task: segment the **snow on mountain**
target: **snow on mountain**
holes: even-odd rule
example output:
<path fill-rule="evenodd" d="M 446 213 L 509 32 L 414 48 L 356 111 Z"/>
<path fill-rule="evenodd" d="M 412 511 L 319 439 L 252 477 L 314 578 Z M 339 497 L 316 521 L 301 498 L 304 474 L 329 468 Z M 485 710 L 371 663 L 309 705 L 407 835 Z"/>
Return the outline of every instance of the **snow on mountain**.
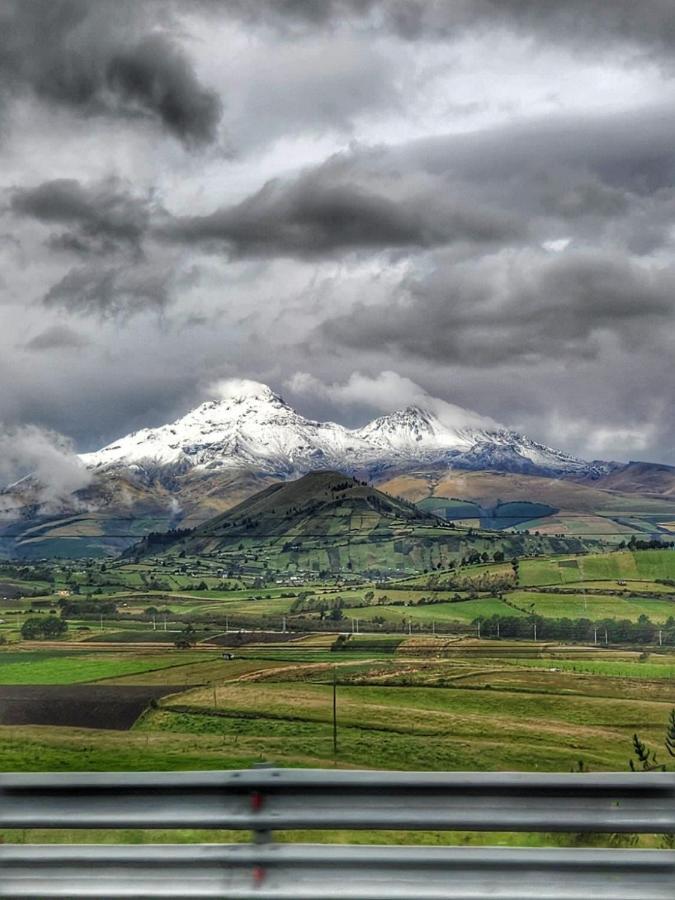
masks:
<path fill-rule="evenodd" d="M 370 471 L 438 464 L 471 469 L 491 468 L 503 470 L 551 474 L 585 474 L 590 468 L 588 463 L 535 442 L 474 413 L 446 404 L 436 412 L 414 406 L 377 418 L 361 429 L 348 429 L 336 423 L 312 421 L 298 414 L 267 386 L 253 382 L 241 382 L 218 399 L 205 402 L 170 425 L 137 431 L 97 451 L 81 455 L 82 462 L 90 469 L 100 471 L 121 468 L 169 467 L 183 471 L 191 469 L 244 468 L 267 474 L 288 476 L 322 468 L 337 468 L 343 471 Z"/>

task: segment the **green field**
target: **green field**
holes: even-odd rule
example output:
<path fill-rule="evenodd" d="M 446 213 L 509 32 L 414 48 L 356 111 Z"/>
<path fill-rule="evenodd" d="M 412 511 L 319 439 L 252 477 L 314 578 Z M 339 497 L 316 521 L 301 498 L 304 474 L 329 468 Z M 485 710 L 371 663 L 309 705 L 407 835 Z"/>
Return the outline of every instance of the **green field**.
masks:
<path fill-rule="evenodd" d="M 536 668 L 545 668 L 554 669 L 559 671 L 619 678 L 631 678 L 655 680 L 669 680 L 675 678 L 675 657 L 666 658 L 661 662 L 657 656 L 654 661 L 637 662 L 605 660 L 574 660 L 558 659 L 554 660 L 520 659 L 516 658 L 509 660 L 507 664 Z"/>
<path fill-rule="evenodd" d="M 421 605 L 399 606 L 374 606 L 352 610 L 347 610 L 347 614 L 365 622 L 380 618 L 384 619 L 387 624 L 397 625 L 410 621 L 428 624 L 435 622 L 440 623 L 457 621 L 469 623 L 478 618 L 495 615 L 520 617 L 526 614 L 508 606 L 497 599 L 487 598 L 448 603 L 430 603 Z"/>
<path fill-rule="evenodd" d="M 509 600 L 523 609 L 541 616 L 555 618 L 586 618 L 596 621 L 608 618 L 636 620 L 642 615 L 648 616 L 653 622 L 662 623 L 675 615 L 675 601 L 649 599 L 627 596 L 610 596 L 594 594 L 569 594 L 537 593 L 529 591 L 515 591 L 508 594 Z"/>
<path fill-rule="evenodd" d="M 0 754 L 7 769 L 147 769 L 218 768 L 268 762 L 289 766 L 346 766 L 396 768 L 569 770 L 581 761 L 592 769 L 626 769 L 633 732 L 657 747 L 675 697 L 673 585 L 660 585 L 657 579 L 675 579 L 675 552 L 666 549 L 526 558 L 443 568 L 435 555 L 433 569 L 413 577 L 294 575 L 291 584 L 279 585 L 250 572 L 225 579 L 222 559 L 197 558 L 81 566 L 62 562 L 54 566 L 53 584 L 71 586 L 58 597 L 7 599 L 2 606 L 0 632 L 13 642 L 0 648 L 0 686 L 47 686 L 65 691 L 54 708 L 67 711 L 84 685 L 93 685 L 91 729 L 54 724 L 0 726 Z M 148 691 L 123 728 L 140 716 L 129 732 L 101 729 L 101 698 L 111 688 L 132 700 L 145 685 Z M 65 615 L 70 627 L 65 640 L 44 645 L 14 643 L 27 616 Z M 560 625 L 559 619 L 626 620 L 636 624 L 611 630 L 607 649 L 589 624 Z M 332 678 L 337 680 L 339 747 L 334 759 L 332 741 Z M 43 564 L 22 570 L 27 583 L 48 583 Z M 219 635 L 235 658 L 223 659 L 224 647 L 207 648 L 205 642 Z M 170 644 L 188 634 L 195 649 L 177 650 Z M 551 635 L 575 635 L 580 644 L 570 647 Z M 546 623 L 536 642 L 532 615 Z M 479 630 L 479 622 L 501 619 L 501 641 L 494 620 Z M 419 544 L 431 560 L 434 546 Z M 285 619 L 290 633 L 277 635 Z M 336 638 L 357 628 L 360 634 Z M 350 545 L 352 560 L 361 552 Z M 193 589 L 202 580 L 207 590 Z"/>
<path fill-rule="evenodd" d="M 132 674 L 185 665 L 190 662 L 204 659 L 205 654 L 175 652 L 165 653 L 114 654 L 109 652 L 100 654 L 77 651 L 71 654 L 64 652 L 23 651 L 19 652 L 0 652 L 0 684 L 68 684 L 83 683 Z"/>
<path fill-rule="evenodd" d="M 567 584 L 585 580 L 636 580 L 675 579 L 675 550 L 630 550 L 601 554 L 592 554 L 576 557 L 536 559 L 523 559 L 520 564 L 520 584 L 536 586 L 544 585 Z"/>
<path fill-rule="evenodd" d="M 546 644 L 482 641 L 452 643 L 451 639 L 374 638 L 358 634 L 351 652 L 330 652 L 312 638 L 289 647 L 247 647 L 237 650 L 233 661 L 223 661 L 217 654 L 133 651 L 5 652 L 0 667 L 1 683 L 66 685 L 105 681 L 109 685 L 175 685 L 175 691 L 143 714 L 131 732 L 23 726 L 0 727 L 0 754 L 7 769 L 212 768 L 246 765 L 262 760 L 282 765 L 332 765 L 332 672 L 338 679 L 339 765 L 393 768 L 568 770 L 581 757 L 587 766 L 602 769 L 625 768 L 632 733 L 638 729 L 645 740 L 658 741 L 675 698 L 675 657 L 587 649 L 582 659 L 572 651 Z M 444 647 L 454 651 L 442 659 L 437 652 Z"/>

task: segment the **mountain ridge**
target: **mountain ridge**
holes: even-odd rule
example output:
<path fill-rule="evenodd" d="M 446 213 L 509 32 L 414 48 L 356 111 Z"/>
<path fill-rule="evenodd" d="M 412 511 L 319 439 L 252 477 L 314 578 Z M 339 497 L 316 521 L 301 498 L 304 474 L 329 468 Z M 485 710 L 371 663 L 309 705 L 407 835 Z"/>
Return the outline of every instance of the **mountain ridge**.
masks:
<path fill-rule="evenodd" d="M 593 476 L 609 473 L 613 463 L 591 463 L 545 445 L 469 411 L 447 405 L 456 420 L 450 422 L 439 413 L 415 404 L 376 418 L 360 428 L 349 429 L 334 422 L 321 422 L 303 417 L 266 385 L 254 385 L 225 398 L 207 401 L 170 424 L 131 433 L 95 452 L 80 455 L 83 464 L 95 472 L 122 467 L 154 468 L 159 467 L 181 471 L 193 468 L 249 468 L 265 474 L 288 477 L 319 469 L 333 468 L 348 472 L 377 474 L 389 468 L 401 469 L 422 465 L 445 465 L 468 469 L 491 468 L 535 474 Z"/>

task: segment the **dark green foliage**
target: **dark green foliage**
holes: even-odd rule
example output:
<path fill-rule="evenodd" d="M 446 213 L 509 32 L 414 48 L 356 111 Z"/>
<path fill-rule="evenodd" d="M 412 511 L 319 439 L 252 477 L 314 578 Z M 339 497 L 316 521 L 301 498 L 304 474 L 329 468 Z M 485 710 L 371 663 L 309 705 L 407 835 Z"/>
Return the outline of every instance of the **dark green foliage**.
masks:
<path fill-rule="evenodd" d="M 60 599 L 58 604 L 61 611 L 61 615 L 64 619 L 73 618 L 85 618 L 91 615 L 97 616 L 104 615 L 108 617 L 116 615 L 118 611 L 116 603 L 112 600 L 96 600 L 86 599 L 78 600 Z"/>
<path fill-rule="evenodd" d="M 37 616 L 28 618 L 22 623 L 21 634 L 23 639 L 28 640 L 51 639 L 57 638 L 62 636 L 66 633 L 68 626 L 64 620 L 55 616 Z"/>
<path fill-rule="evenodd" d="M 675 757 L 675 708 L 673 708 L 670 713 L 669 720 L 666 732 L 665 745 L 666 749 L 670 756 Z"/>
<path fill-rule="evenodd" d="M 482 618 L 482 632 L 487 637 L 497 636 L 498 631 L 501 638 L 528 638 L 532 636 L 533 623 L 537 625 L 537 635 L 539 639 L 594 643 L 597 635 L 598 642 L 613 644 L 621 643 L 638 644 L 656 644 L 660 631 L 663 646 L 675 645 L 675 619 L 671 618 L 662 626 L 654 624 L 645 616 L 640 616 L 636 623 L 626 619 L 603 619 L 597 622 L 586 618 L 575 619 L 566 618 L 499 616 L 495 615 L 488 618 Z M 517 610 L 524 611 L 509 599 L 507 594 L 502 601 Z"/>
<path fill-rule="evenodd" d="M 632 758 L 628 761 L 631 771 L 666 771 L 666 765 L 658 763 L 656 753 L 645 745 L 641 740 L 637 734 L 633 734 L 633 747 L 635 762 Z M 664 742 L 667 751 L 671 756 L 675 757 L 675 708 L 673 708 L 670 713 L 666 729 L 666 734 Z"/>

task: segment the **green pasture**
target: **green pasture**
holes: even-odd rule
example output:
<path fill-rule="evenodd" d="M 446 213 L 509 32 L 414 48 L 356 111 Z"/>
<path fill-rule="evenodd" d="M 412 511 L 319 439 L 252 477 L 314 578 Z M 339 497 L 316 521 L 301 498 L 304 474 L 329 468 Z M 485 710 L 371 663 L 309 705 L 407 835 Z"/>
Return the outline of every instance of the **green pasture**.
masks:
<path fill-rule="evenodd" d="M 0 684 L 69 684 L 82 683 L 178 666 L 206 658 L 204 653 L 176 652 L 141 653 L 137 654 L 102 652 L 98 654 L 76 651 L 70 653 L 57 651 L 46 654 L 42 651 L 0 652 Z"/>
<path fill-rule="evenodd" d="M 507 598 L 524 610 L 543 617 L 598 620 L 610 618 L 637 621 L 641 615 L 647 615 L 655 624 L 664 622 L 670 617 L 675 617 L 675 602 L 670 601 L 626 596 L 621 597 L 595 594 L 567 594 L 537 593 L 529 591 L 512 591 Z"/>
<path fill-rule="evenodd" d="M 675 579 L 675 550 L 643 550 L 635 551 L 623 550 L 609 553 L 521 560 L 519 567 L 519 584 L 525 586 L 534 586 L 562 584 L 569 584 L 580 581 L 605 580 L 636 580 Z"/>
<path fill-rule="evenodd" d="M 605 660 L 564 659 L 558 658 L 553 660 L 526 658 L 509 658 L 505 664 L 531 668 L 553 668 L 560 671 L 607 677 L 636 678 L 653 680 L 657 679 L 670 680 L 675 678 L 675 657 L 669 656 L 661 658 L 655 653 L 650 659 L 645 661 Z"/>
<path fill-rule="evenodd" d="M 487 618 L 494 615 L 519 617 L 525 614 L 508 606 L 496 598 L 479 599 L 448 603 L 432 603 L 419 605 L 397 606 L 388 606 L 378 605 L 346 611 L 350 619 L 357 618 L 361 621 L 368 622 L 380 617 L 388 624 L 412 621 L 429 625 L 434 621 L 438 623 L 447 622 L 471 622 L 478 618 Z"/>
<path fill-rule="evenodd" d="M 658 739 L 670 709 L 666 702 L 519 691 L 461 688 L 340 685 L 338 691 L 339 763 L 369 767 L 455 770 L 482 769 L 567 770 L 581 755 L 589 766 L 625 769 L 632 733 L 638 726 L 644 737 Z M 159 710 L 148 712 L 138 727 L 143 730 L 221 736 L 224 746 L 233 743 L 240 748 L 258 745 L 270 761 L 287 764 L 310 758 L 322 766 L 332 763 L 332 685 L 303 682 L 288 683 L 267 681 L 219 685 L 216 691 L 199 688 L 161 702 Z"/>

